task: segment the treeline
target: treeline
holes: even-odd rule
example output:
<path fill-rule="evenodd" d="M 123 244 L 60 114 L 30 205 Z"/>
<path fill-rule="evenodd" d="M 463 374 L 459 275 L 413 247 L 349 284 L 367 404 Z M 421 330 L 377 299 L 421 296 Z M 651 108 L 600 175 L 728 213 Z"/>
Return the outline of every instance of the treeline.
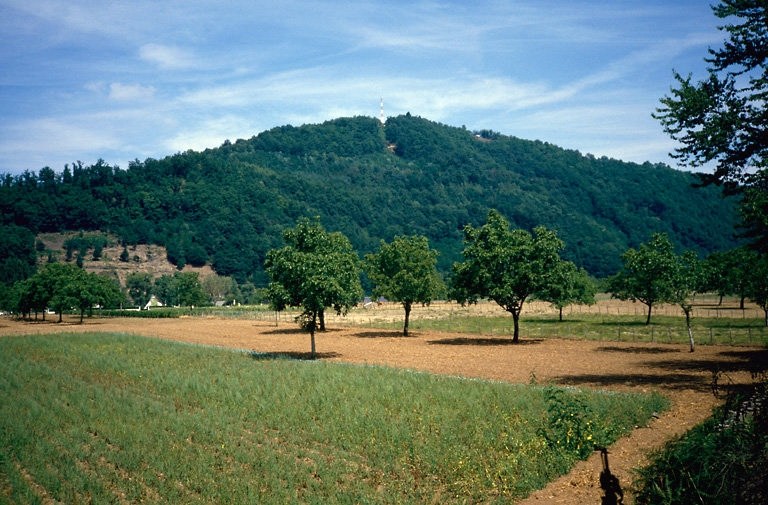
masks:
<path fill-rule="evenodd" d="M 0 308 L 27 318 L 53 309 L 61 318 L 64 311 L 79 309 L 81 318 L 96 305 L 102 308 L 145 307 L 153 299 L 161 305 L 194 307 L 216 304 L 249 304 L 269 302 L 276 311 L 289 307 L 303 307 L 304 324 L 313 332 L 316 325 L 323 329 L 326 308 L 341 313 L 360 303 L 366 293 L 401 303 L 405 311 L 404 335 L 408 334 L 409 313 L 414 304 L 427 304 L 436 299 L 453 299 L 463 304 L 485 299 L 493 300 L 513 316 L 515 343 L 518 339 L 520 314 L 526 301 L 535 299 L 546 301 L 561 312 L 570 304 L 592 304 L 599 286 L 587 272 L 559 256 L 566 244 L 551 230 L 539 225 L 532 232 L 512 227 L 504 216 L 493 208 L 482 227 L 465 226 L 461 262 L 453 263 L 450 275 L 446 280 L 436 268 L 437 253 L 424 236 L 396 236 L 391 243 L 381 241 L 377 250 L 361 259 L 343 232 L 327 232 L 318 219 L 299 218 L 296 226 L 283 231 L 284 247 L 269 250 L 264 266 L 271 281 L 267 288 L 259 288 L 250 282 L 238 283 L 234 278 L 212 274 L 201 279 L 196 272 L 178 272 L 157 277 L 148 272 L 131 272 L 121 286 L 117 275 L 88 273 L 82 267 L 82 257 L 93 251 L 93 258 L 109 239 L 99 234 L 78 234 L 64 241 L 64 249 L 79 249 L 76 261 L 67 255 L 63 264 L 50 260 L 37 270 L 32 256 L 24 265 L 19 258 L 0 258 L 5 281 L 0 284 Z M 763 309 L 768 327 L 768 258 L 747 247 L 713 253 L 702 259 L 691 249 L 678 256 L 667 234 L 655 233 L 650 240 L 622 253 L 622 269 L 602 282 L 599 288 L 617 298 L 639 301 L 648 306 L 646 324 L 650 324 L 653 307 L 666 302 L 679 305 L 688 325 L 691 351 L 694 344 L 689 321 L 697 294 L 739 295 L 742 306 L 747 298 Z M 18 234 L 8 243 L 13 247 L 33 237 L 25 228 L 6 226 L 1 232 Z"/>
<path fill-rule="evenodd" d="M 599 278 L 618 271 L 621 253 L 649 238 L 654 231 L 668 234 L 678 246 L 703 254 L 736 247 L 733 231 L 736 220 L 735 201 L 721 198 L 718 188 L 694 188 L 695 176 L 660 165 L 639 165 L 565 150 L 543 142 L 522 140 L 487 130 L 476 133 L 408 115 L 390 118 L 384 127 L 373 117 L 342 118 L 317 125 L 280 127 L 203 152 L 188 151 L 159 159 L 134 160 L 124 170 L 101 160 L 90 166 L 78 162 L 58 172 L 46 167 L 36 172 L 0 176 L 0 222 L 4 244 L 13 237 L 13 249 L 0 259 L 0 270 L 14 270 L 1 264 L 12 258 L 29 265 L 28 251 L 17 242 L 29 243 L 28 233 L 98 230 L 118 236 L 123 245 L 154 244 L 166 246 L 169 260 L 178 266 L 210 264 L 218 274 L 264 287 L 267 281 L 263 266 L 267 251 L 281 245 L 281 232 L 304 216 L 319 216 L 324 225 L 345 234 L 360 255 L 374 250 L 379 242 L 400 235 L 424 235 L 438 252 L 438 269 L 445 274 L 460 256 L 463 227 L 482 223 L 489 209 L 498 209 L 516 227 L 531 229 L 540 224 L 557 231 L 567 245 L 562 255 Z"/>

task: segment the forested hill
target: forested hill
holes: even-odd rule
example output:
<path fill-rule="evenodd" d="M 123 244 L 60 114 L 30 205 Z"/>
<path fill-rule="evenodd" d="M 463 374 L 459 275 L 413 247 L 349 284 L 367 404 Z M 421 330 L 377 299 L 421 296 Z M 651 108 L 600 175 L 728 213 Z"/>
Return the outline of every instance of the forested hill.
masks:
<path fill-rule="evenodd" d="M 390 240 L 397 234 L 424 234 L 440 253 L 440 267 L 445 272 L 460 255 L 463 225 L 483 223 L 490 208 L 496 208 L 518 227 L 529 228 L 541 224 L 556 229 L 567 245 L 565 256 L 600 277 L 617 272 L 621 253 L 659 231 L 667 232 L 679 246 L 704 253 L 734 247 L 735 201 L 721 198 L 718 188 L 694 188 L 695 176 L 662 165 L 636 164 L 585 155 L 538 141 L 529 141 L 485 131 L 478 133 L 447 126 L 407 114 L 388 119 L 384 128 L 374 117 L 341 118 L 318 125 L 280 127 L 203 152 L 189 151 L 164 158 L 133 162 L 124 170 L 100 161 L 88 167 L 78 163 L 58 173 L 48 168 L 15 176 L 4 175 L 0 187 L 1 224 L 24 226 L 34 233 L 70 230 L 98 230 L 116 233 L 126 244 L 153 243 L 167 246 L 172 262 L 196 264 L 210 262 L 218 273 L 264 284 L 262 264 L 266 251 L 282 245 L 281 231 L 302 216 L 320 216 L 325 228 L 344 232 L 361 254 L 375 250 L 381 239 Z"/>

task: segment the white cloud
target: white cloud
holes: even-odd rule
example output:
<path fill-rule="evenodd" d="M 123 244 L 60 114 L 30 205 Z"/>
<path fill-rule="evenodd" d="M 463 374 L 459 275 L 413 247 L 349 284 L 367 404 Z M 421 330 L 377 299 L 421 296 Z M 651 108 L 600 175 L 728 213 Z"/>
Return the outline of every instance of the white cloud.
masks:
<path fill-rule="evenodd" d="M 140 47 L 139 52 L 139 57 L 143 60 L 158 66 L 162 69 L 177 70 L 189 68 L 194 65 L 194 58 L 186 51 L 178 47 L 152 43 L 148 43 Z"/>
<path fill-rule="evenodd" d="M 672 83 L 671 70 L 700 72 L 707 45 L 717 46 L 722 36 L 706 2 L 636 2 L 537 0 L 464 2 L 427 0 L 384 2 L 377 0 L 299 0 L 222 3 L 209 0 L 102 2 L 91 0 L 0 0 L 7 15 L 0 23 L 0 40 L 10 48 L 0 58 L 6 100 L 0 106 L 0 170 L 100 157 L 116 161 L 210 147 L 283 124 L 315 123 L 336 117 L 358 115 L 378 116 L 379 97 L 384 96 L 387 117 L 407 112 L 444 123 L 497 130 L 526 138 L 536 138 L 586 152 L 632 155 L 631 144 L 657 161 L 662 155 L 651 152 L 664 136 L 649 115 Z"/>
<path fill-rule="evenodd" d="M 94 151 L 111 149 L 119 145 L 119 141 L 110 129 L 95 127 L 89 123 L 72 119 L 46 117 L 38 119 L 23 121 L 10 128 L 3 128 L 0 144 L 0 152 L 10 153 L 19 165 L 34 170 L 46 165 L 58 170 L 63 169 L 63 164 L 85 159 Z M 55 157 L 50 155 L 40 155 L 40 145 L 46 146 L 46 152 L 55 153 Z"/>
<path fill-rule="evenodd" d="M 124 84 L 116 82 L 109 85 L 109 98 L 113 100 L 122 101 L 129 101 L 144 100 L 152 98 L 154 96 L 156 89 L 152 86 L 144 86 L 136 84 Z"/>
<path fill-rule="evenodd" d="M 203 150 L 207 148 L 216 147 L 222 144 L 224 140 L 228 139 L 233 141 L 239 138 L 251 137 L 254 133 L 252 124 L 244 118 L 233 115 L 225 115 L 217 117 L 205 118 L 192 124 L 164 142 L 165 146 L 172 152 L 183 152 L 189 150 Z"/>

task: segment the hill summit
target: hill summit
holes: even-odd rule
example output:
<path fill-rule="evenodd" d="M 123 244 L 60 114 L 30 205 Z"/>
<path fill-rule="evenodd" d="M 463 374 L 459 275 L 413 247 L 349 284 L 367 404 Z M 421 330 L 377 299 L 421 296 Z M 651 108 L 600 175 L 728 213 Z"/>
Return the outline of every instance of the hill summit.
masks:
<path fill-rule="evenodd" d="M 60 174 L 46 167 L 37 174 L 28 172 L 16 177 L 5 176 L 0 189 L 2 223 L 28 227 L 33 233 L 75 230 L 100 230 L 117 235 L 124 244 L 156 244 L 166 246 L 169 260 L 180 266 L 210 264 L 218 273 L 264 285 L 263 259 L 268 250 L 282 245 L 281 231 L 302 216 L 319 216 L 327 229 L 343 231 L 361 254 L 377 250 L 380 241 L 404 234 L 423 234 L 440 253 L 439 266 L 445 273 L 460 256 L 463 226 L 483 224 L 491 207 L 501 211 L 514 226 L 529 229 L 539 224 L 555 229 L 566 244 L 565 256 L 599 277 L 617 272 L 623 251 L 648 239 L 653 232 L 667 232 L 679 247 L 706 253 L 735 247 L 736 202 L 722 198 L 718 187 L 695 188 L 696 176 L 659 164 L 637 164 L 586 155 L 543 142 L 525 140 L 488 130 L 473 132 L 407 114 L 388 119 L 384 125 L 370 117 L 341 118 L 313 125 L 279 127 L 201 152 L 193 151 L 130 163 L 127 169 L 112 167 L 102 160 L 91 166 L 67 166 Z"/>

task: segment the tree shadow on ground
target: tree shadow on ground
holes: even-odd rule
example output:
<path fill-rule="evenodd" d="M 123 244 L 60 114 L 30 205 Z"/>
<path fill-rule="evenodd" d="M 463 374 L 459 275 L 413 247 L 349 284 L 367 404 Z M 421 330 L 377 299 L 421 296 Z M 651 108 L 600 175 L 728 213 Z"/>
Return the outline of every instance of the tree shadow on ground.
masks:
<path fill-rule="evenodd" d="M 360 338 L 368 338 L 372 339 L 381 338 L 405 338 L 407 339 L 416 337 L 416 335 L 412 333 L 407 336 L 403 335 L 403 331 L 366 331 L 353 334 L 353 336 Z"/>
<path fill-rule="evenodd" d="M 305 335 L 309 336 L 310 332 L 299 327 L 294 327 L 290 328 L 277 328 L 273 330 L 264 331 L 263 334 L 272 335 Z M 341 330 L 330 328 L 326 328 L 328 329 L 322 331 L 318 330 L 316 331 L 316 335 L 320 335 L 333 333 Z"/>
<path fill-rule="evenodd" d="M 719 359 L 694 359 L 683 361 L 658 361 L 648 362 L 649 365 L 665 370 L 682 370 L 704 372 L 744 372 L 755 373 L 768 370 L 768 349 L 763 350 L 725 351 L 718 353 Z"/>
<path fill-rule="evenodd" d="M 287 351 L 267 352 L 250 351 L 249 355 L 253 360 L 260 361 L 289 360 L 294 360 L 309 361 L 323 359 L 339 358 L 341 355 L 335 352 L 315 353 L 315 357 L 312 357 L 310 352 Z"/>
<path fill-rule="evenodd" d="M 309 334 L 309 333 L 297 327 L 291 328 L 278 328 L 271 330 L 265 331 L 262 333 L 269 335 L 290 335 Z"/>
<path fill-rule="evenodd" d="M 427 343 L 431 345 L 484 346 L 511 346 L 532 345 L 541 343 L 544 339 L 521 339 L 516 343 L 510 338 L 494 338 L 472 337 L 455 337 L 453 338 L 448 338 L 428 341 Z"/>
<path fill-rule="evenodd" d="M 600 352 L 611 352 L 631 354 L 654 354 L 677 353 L 683 352 L 679 349 L 668 348 L 662 347 L 649 347 L 635 346 L 631 347 L 611 346 L 605 346 L 595 349 Z"/>
<path fill-rule="evenodd" d="M 562 385 L 595 387 L 604 388 L 620 386 L 631 387 L 657 387 L 670 390 L 692 390 L 702 392 L 711 391 L 711 378 L 700 374 L 675 373 L 645 374 L 582 374 L 566 375 L 553 378 L 553 382 Z"/>
<path fill-rule="evenodd" d="M 760 350 L 751 349 L 749 350 L 732 350 L 719 352 L 719 354 L 726 357 L 738 359 L 763 366 L 768 370 L 768 349 L 758 349 Z"/>
<path fill-rule="evenodd" d="M 560 325 L 565 326 L 569 324 L 573 324 L 582 321 L 575 319 L 571 319 L 565 318 L 561 321 L 555 318 L 545 318 L 537 319 L 532 318 L 529 321 L 538 325 L 551 325 L 555 326 Z"/>
<path fill-rule="evenodd" d="M 653 323 L 649 325 L 643 320 L 638 319 L 636 320 L 619 321 L 605 320 L 594 324 L 606 327 L 633 327 L 658 328 Z"/>
<path fill-rule="evenodd" d="M 670 390 L 692 390 L 700 392 L 712 392 L 716 386 L 722 391 L 740 387 L 728 378 L 719 378 L 720 374 L 743 372 L 755 374 L 768 370 L 768 350 L 735 350 L 722 352 L 708 358 L 699 358 L 692 354 L 690 359 L 670 359 L 650 360 L 644 363 L 648 371 L 641 374 L 624 374 L 616 373 L 604 374 L 596 373 L 563 375 L 553 378 L 554 383 L 594 387 L 628 386 L 632 387 L 653 386 Z M 623 348 L 609 346 L 600 348 L 606 352 L 625 352 Z"/>

